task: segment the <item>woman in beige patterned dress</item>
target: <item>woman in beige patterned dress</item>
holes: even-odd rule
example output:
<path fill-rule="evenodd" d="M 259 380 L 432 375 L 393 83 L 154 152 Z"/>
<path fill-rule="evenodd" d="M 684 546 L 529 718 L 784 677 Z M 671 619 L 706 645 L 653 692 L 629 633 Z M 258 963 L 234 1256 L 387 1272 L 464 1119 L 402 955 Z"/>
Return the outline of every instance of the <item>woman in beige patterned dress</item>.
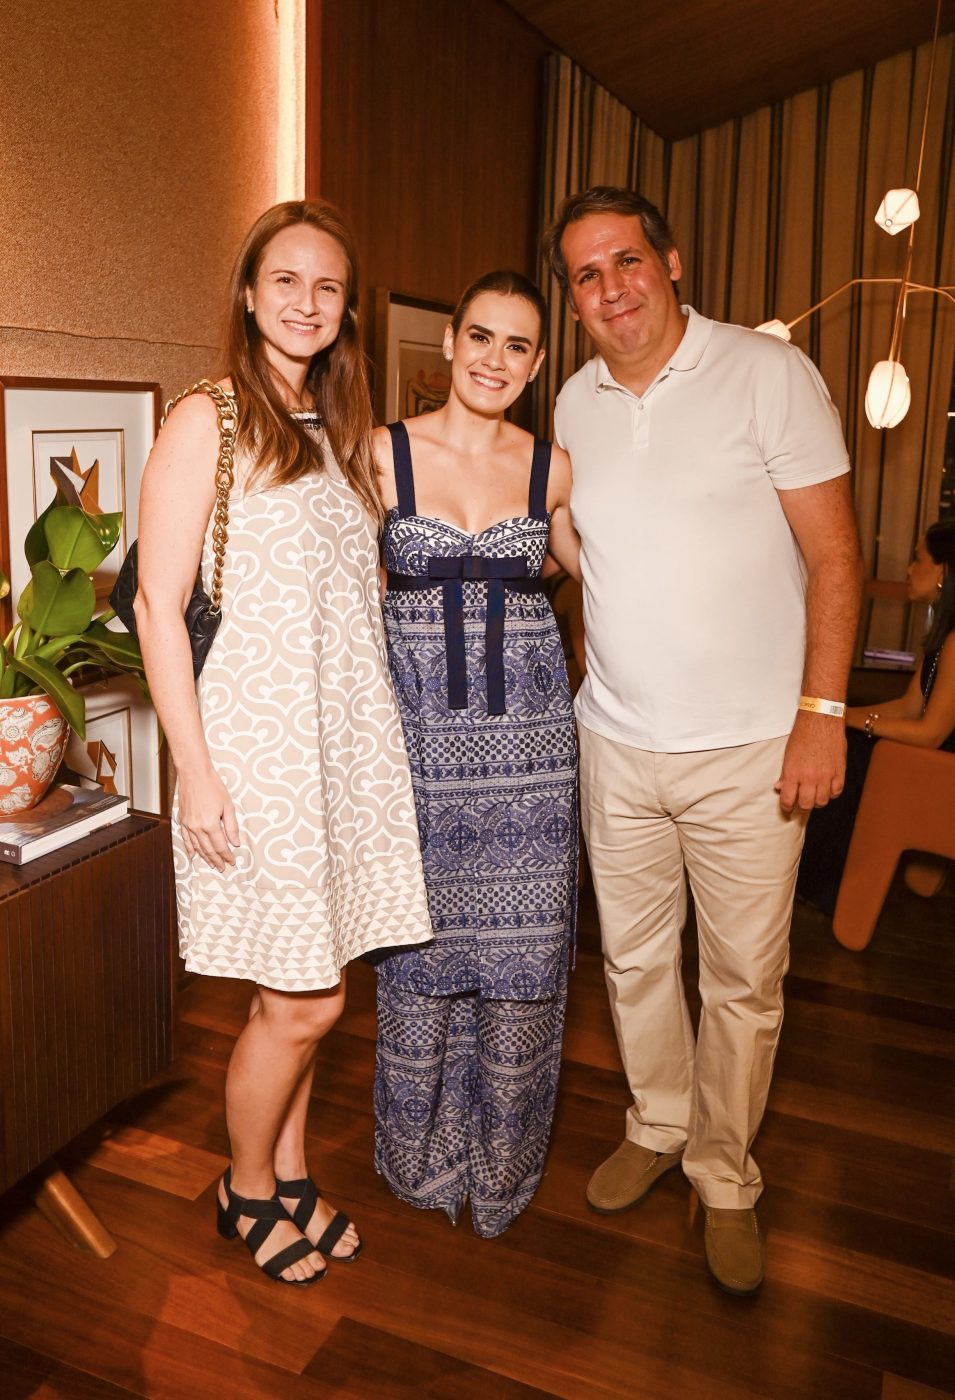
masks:
<path fill-rule="evenodd" d="M 337 210 L 324 203 L 288 202 L 266 212 L 251 230 L 238 257 L 231 288 L 229 374 L 220 386 L 235 398 L 237 446 L 222 588 L 222 621 L 195 692 L 184 612 L 200 564 L 208 591 L 213 561 L 211 522 L 219 441 L 217 410 L 206 393 L 189 395 L 170 414 L 147 465 L 142 498 L 137 623 L 153 698 L 179 775 L 173 825 L 181 948 L 189 970 L 254 982 L 250 1018 L 235 1046 L 226 1081 L 226 1113 L 233 1160 L 218 1188 L 218 1226 L 223 1237 L 242 1236 L 262 1270 L 285 1283 L 310 1284 L 325 1273 L 325 1259 L 355 1259 L 361 1246 L 354 1224 L 319 1197 L 305 1162 L 305 1125 L 317 1045 L 344 1008 L 344 965 L 367 950 L 426 942 L 431 936 L 408 765 L 387 668 L 378 593 L 376 531 L 382 515 L 369 448 L 371 414 L 357 323 L 357 262 L 353 241 Z"/>

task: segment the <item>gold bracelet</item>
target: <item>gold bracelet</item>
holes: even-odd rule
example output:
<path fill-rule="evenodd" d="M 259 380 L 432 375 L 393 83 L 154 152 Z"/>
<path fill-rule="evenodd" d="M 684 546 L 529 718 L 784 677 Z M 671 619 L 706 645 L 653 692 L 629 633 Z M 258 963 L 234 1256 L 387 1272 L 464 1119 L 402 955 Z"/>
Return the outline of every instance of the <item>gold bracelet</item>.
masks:
<path fill-rule="evenodd" d="M 800 697 L 798 706 L 799 710 L 823 714 L 834 717 L 841 718 L 845 715 L 846 706 L 844 702 L 839 702 L 818 697 L 803 696 Z"/>
<path fill-rule="evenodd" d="M 879 718 L 878 712 L 870 712 L 867 716 L 864 722 L 864 731 L 867 737 L 870 741 L 877 737 L 874 732 L 874 724 Z"/>

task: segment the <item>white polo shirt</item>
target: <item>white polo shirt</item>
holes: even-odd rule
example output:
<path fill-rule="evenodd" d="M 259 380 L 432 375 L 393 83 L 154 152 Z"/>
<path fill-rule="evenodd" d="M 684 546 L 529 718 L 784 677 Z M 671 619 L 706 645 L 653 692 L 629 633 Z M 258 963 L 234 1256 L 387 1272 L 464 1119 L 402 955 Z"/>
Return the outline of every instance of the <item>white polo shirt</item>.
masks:
<path fill-rule="evenodd" d="M 817 369 L 798 349 L 776 338 L 705 318 L 686 306 L 687 328 L 675 354 L 640 398 L 616 382 L 598 356 L 566 382 L 556 404 L 555 437 L 573 459 L 572 515 L 582 542 L 587 673 L 576 703 L 579 723 L 608 739 L 655 752 L 682 752 L 728 747 L 785 735 L 792 727 L 801 686 L 805 645 L 805 567 L 776 492 L 823 482 L 850 470 L 838 416 Z"/>

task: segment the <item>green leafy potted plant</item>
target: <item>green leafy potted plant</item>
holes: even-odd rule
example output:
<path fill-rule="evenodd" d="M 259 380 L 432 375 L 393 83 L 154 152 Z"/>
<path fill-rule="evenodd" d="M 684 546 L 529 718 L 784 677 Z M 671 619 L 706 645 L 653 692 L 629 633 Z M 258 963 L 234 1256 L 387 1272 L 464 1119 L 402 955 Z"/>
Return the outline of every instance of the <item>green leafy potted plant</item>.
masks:
<path fill-rule="evenodd" d="M 69 728 L 85 739 L 85 699 L 75 682 L 119 674 L 132 676 L 148 695 L 138 642 L 125 632 L 113 632 L 105 625 L 116 615 L 109 608 L 97 615 L 93 573 L 118 544 L 122 513 L 91 513 L 71 501 L 60 484 L 56 498 L 31 527 L 23 546 L 32 577 L 19 598 L 15 623 L 0 646 L 0 814 L 11 814 L 37 804 L 50 784 L 66 746 Z M 0 572 L 0 598 L 10 594 L 10 582 Z"/>

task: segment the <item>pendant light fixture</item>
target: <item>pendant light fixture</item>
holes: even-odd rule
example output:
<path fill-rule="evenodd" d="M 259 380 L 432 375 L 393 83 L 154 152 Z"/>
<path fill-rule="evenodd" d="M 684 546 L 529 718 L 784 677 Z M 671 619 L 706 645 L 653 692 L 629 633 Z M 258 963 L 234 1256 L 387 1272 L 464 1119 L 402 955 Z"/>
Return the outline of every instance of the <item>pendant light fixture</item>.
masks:
<path fill-rule="evenodd" d="M 877 429 L 893 428 L 904 419 L 911 402 L 911 386 L 900 357 L 908 297 L 925 293 L 942 296 L 955 304 L 955 287 L 924 285 L 911 281 L 915 229 L 920 213 L 918 193 L 921 179 L 940 25 L 941 0 L 937 0 L 937 6 L 915 187 L 888 190 L 874 217 L 881 228 L 892 237 L 908 231 L 901 276 L 894 278 L 852 278 L 804 312 L 787 323 L 775 318 L 758 325 L 755 330 L 790 341 L 792 328 L 853 287 L 863 285 L 890 284 L 898 288 L 887 358 L 876 363 L 870 373 L 865 396 L 865 413 L 870 424 Z"/>

